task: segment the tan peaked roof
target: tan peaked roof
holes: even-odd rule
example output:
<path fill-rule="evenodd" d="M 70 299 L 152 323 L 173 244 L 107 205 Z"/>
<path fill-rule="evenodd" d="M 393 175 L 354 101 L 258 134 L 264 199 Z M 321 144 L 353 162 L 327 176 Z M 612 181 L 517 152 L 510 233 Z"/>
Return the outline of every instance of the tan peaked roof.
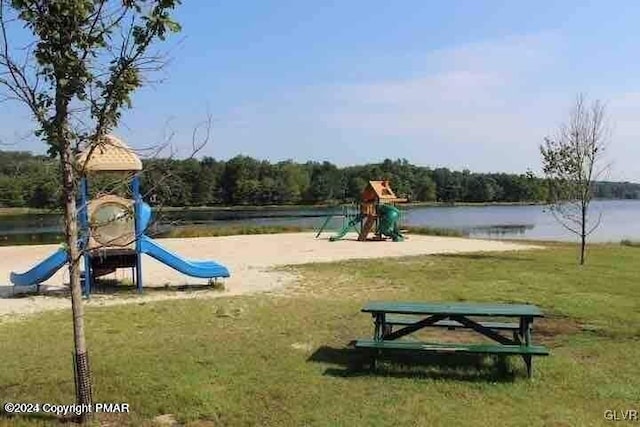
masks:
<path fill-rule="evenodd" d="M 388 181 L 369 181 L 369 185 L 374 191 L 379 199 L 398 199 L 394 193 L 390 187 Z"/>
<path fill-rule="evenodd" d="M 105 135 L 99 139 L 97 143 L 93 144 L 91 148 L 86 149 L 78 155 L 77 159 L 80 166 L 84 166 L 85 172 L 106 171 L 137 171 L 142 170 L 142 162 L 132 149 L 127 146 L 123 141 L 112 135 Z"/>

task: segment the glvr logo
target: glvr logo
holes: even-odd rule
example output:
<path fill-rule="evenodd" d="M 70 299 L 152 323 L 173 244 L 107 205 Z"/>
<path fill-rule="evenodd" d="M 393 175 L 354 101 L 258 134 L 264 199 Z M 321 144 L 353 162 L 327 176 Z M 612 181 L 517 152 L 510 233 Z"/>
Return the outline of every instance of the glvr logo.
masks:
<path fill-rule="evenodd" d="M 604 414 L 604 418 L 611 421 L 636 421 L 640 420 L 638 410 L 632 409 L 627 409 L 625 410 L 605 410 Z"/>

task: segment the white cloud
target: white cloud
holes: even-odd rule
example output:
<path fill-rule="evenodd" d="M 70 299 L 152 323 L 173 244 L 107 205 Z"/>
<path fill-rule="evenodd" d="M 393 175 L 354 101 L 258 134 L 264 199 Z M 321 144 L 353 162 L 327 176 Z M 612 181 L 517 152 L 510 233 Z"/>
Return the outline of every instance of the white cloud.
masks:
<path fill-rule="evenodd" d="M 365 149 L 369 157 L 363 160 L 375 160 L 384 157 L 406 157 L 414 162 L 436 166 L 465 167 L 485 171 L 523 171 L 529 168 L 537 170 L 539 166 L 538 146 L 545 135 L 552 134 L 566 118 L 578 89 L 570 81 L 560 85 L 553 74 L 565 72 L 569 77 L 573 71 L 565 61 L 565 43 L 560 34 L 550 32 L 466 45 L 432 52 L 426 56 L 424 71 L 419 77 L 351 85 L 337 85 L 327 91 L 333 100 L 331 108 L 318 117 L 326 127 L 336 130 L 345 136 L 342 149 L 350 153 Z M 616 125 L 610 157 L 624 159 L 633 154 L 640 159 L 640 144 L 635 143 L 640 135 L 640 93 L 618 95 L 609 93 L 609 113 Z M 612 179 L 640 180 L 640 169 L 632 163 L 613 161 Z M 303 105 L 310 100 L 301 99 L 298 105 Z M 298 108 L 296 114 L 305 109 Z"/>
<path fill-rule="evenodd" d="M 415 162 L 456 167 L 467 165 L 478 170 L 505 170 L 516 171 L 537 166 L 537 145 L 555 124 L 559 106 L 568 100 L 563 94 L 542 92 L 538 77 L 558 57 L 562 39 L 553 33 L 512 38 L 436 51 L 426 56 L 425 70 L 420 77 L 352 85 L 337 85 L 329 91 L 334 102 L 330 111 L 325 111 L 321 118 L 324 125 L 352 136 L 349 140 L 354 150 L 359 146 L 368 150 L 372 157 L 392 156 L 406 157 Z M 393 139 L 394 154 L 386 151 Z"/>
<path fill-rule="evenodd" d="M 357 122 L 350 121 L 351 116 L 384 113 L 395 119 L 390 124 L 400 119 L 398 130 L 405 129 L 406 121 L 402 117 L 406 113 L 414 117 L 410 122 L 421 116 L 425 119 L 424 126 L 431 126 L 433 122 L 440 123 L 443 116 L 454 120 L 474 117 L 479 114 L 510 115 L 520 108 L 526 108 L 536 103 L 536 98 L 541 95 L 528 84 L 532 79 L 535 84 L 536 77 L 552 60 L 560 41 L 547 34 L 537 37 L 529 36 L 498 41 L 493 43 L 480 43 L 447 50 L 440 50 L 428 55 L 424 64 L 430 64 L 420 78 L 335 87 L 336 98 L 344 106 L 332 116 L 342 127 L 358 126 Z M 438 69 L 434 72 L 428 69 Z"/>

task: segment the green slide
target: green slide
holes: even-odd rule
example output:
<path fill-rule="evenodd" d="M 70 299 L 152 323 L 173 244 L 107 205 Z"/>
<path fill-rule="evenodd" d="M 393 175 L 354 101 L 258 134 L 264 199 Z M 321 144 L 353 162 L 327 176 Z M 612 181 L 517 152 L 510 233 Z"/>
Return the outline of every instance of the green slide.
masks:
<path fill-rule="evenodd" d="M 378 232 L 386 236 L 391 237 L 394 242 L 404 241 L 404 236 L 400 232 L 399 228 L 400 212 L 396 207 L 389 205 L 381 205 L 378 208 L 379 224 Z"/>
<path fill-rule="evenodd" d="M 352 228 L 355 232 L 359 232 L 356 226 L 363 220 L 365 216 L 363 214 L 359 214 L 352 219 L 334 236 L 330 237 L 330 241 L 334 241 L 342 239 Z"/>

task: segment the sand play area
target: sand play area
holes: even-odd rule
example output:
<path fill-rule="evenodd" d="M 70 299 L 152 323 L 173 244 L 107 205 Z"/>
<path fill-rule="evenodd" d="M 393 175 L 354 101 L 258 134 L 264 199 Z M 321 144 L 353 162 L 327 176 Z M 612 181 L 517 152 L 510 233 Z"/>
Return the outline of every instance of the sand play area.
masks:
<path fill-rule="evenodd" d="M 292 274 L 281 271 L 274 271 L 274 267 L 319 262 L 327 262 L 351 259 L 395 257 L 430 254 L 493 251 L 511 251 L 537 248 L 536 246 L 498 241 L 412 235 L 404 242 L 357 242 L 354 235 L 338 242 L 329 242 L 326 238 L 315 239 L 311 233 L 255 235 L 184 239 L 163 239 L 159 241 L 166 248 L 186 258 L 218 261 L 229 268 L 232 276 L 224 281 L 224 291 L 199 290 L 176 292 L 151 292 L 137 296 L 134 291 L 116 294 L 93 294 L 87 305 L 107 305 L 176 298 L 203 298 L 243 294 L 276 290 L 298 279 Z M 56 245 L 0 247 L 0 317 L 7 319 L 47 310 L 68 308 L 70 304 L 68 298 L 53 294 L 65 290 L 68 282 L 68 273 L 64 267 L 41 286 L 41 294 L 17 295 L 16 289 L 10 284 L 9 277 L 11 271 L 21 272 L 28 269 L 57 249 Z M 208 281 L 186 276 L 145 255 L 143 259 L 144 288 L 203 284 Z M 122 270 L 110 275 L 106 279 L 130 280 L 132 273 Z"/>

